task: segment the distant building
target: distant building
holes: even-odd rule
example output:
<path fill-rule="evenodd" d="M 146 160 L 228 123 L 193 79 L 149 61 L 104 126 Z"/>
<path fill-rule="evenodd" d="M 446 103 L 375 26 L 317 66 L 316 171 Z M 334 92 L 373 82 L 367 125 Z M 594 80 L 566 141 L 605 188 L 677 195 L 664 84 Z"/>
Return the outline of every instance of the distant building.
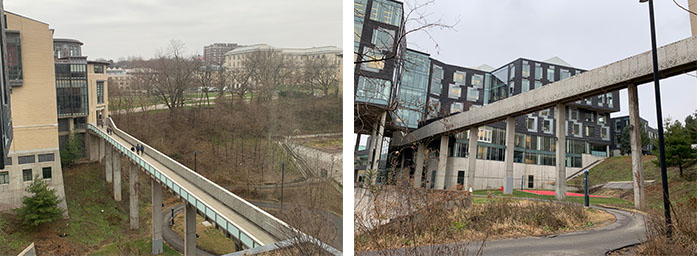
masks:
<path fill-rule="evenodd" d="M 26 188 L 35 178 L 44 179 L 51 189 L 55 189 L 59 198 L 65 197 L 60 159 L 58 133 L 58 122 L 56 98 L 56 82 L 52 40 L 53 34 L 47 23 L 39 21 L 9 12 L 5 12 L 7 29 L 8 71 L 12 87 L 11 99 L 14 137 L 8 155 L 5 168 L 0 171 L 0 210 L 5 210 L 22 206 L 22 197 L 27 195 Z M 58 206 L 67 210 L 65 200 Z"/>
<path fill-rule="evenodd" d="M 120 90 L 131 89 L 133 81 L 134 78 L 132 74 L 132 70 L 120 68 L 107 68 L 107 72 L 108 80 L 110 86 L 119 88 Z"/>
<path fill-rule="evenodd" d="M 235 43 L 215 43 L 204 47 L 204 54 L 203 59 L 206 65 L 221 65 L 224 61 L 224 54 L 241 46 Z"/>
<path fill-rule="evenodd" d="M 277 52 L 282 56 L 285 61 L 289 61 L 289 65 L 297 67 L 301 67 L 305 64 L 307 60 L 318 58 L 327 59 L 330 64 L 341 67 L 342 59 L 342 50 L 343 49 L 331 46 L 306 48 L 278 48 L 265 44 L 258 44 L 254 45 L 241 47 L 225 53 L 225 57 L 224 66 L 231 69 L 242 68 L 245 60 L 249 55 L 257 52 L 270 51 Z"/>
<path fill-rule="evenodd" d="M 619 117 L 611 118 L 611 139 L 612 139 L 610 148 L 614 156 L 619 156 L 621 152 L 620 151 L 620 143 L 622 135 L 624 129 L 629 126 L 629 115 Z M 642 127 L 647 133 L 649 140 L 652 141 L 659 137 L 656 129 L 649 126 L 648 121 L 640 117 L 640 122 Z M 654 146 L 650 141 L 642 150 L 645 155 L 651 154 Z"/>
<path fill-rule="evenodd" d="M 81 47 L 84 43 L 73 39 L 57 39 L 53 39 L 54 45 L 56 100 L 58 107 L 58 125 L 60 148 L 64 148 L 68 139 L 71 134 L 79 139 L 84 150 L 86 152 L 85 136 L 87 123 L 96 123 L 108 115 L 108 100 L 107 75 L 106 70 L 109 63 L 100 61 L 88 61 L 86 56 L 82 56 Z"/>

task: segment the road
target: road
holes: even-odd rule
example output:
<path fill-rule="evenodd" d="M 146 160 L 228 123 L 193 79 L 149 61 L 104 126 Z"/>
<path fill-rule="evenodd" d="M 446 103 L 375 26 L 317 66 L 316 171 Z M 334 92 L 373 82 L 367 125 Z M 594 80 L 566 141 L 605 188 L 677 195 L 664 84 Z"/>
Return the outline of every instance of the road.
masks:
<path fill-rule="evenodd" d="M 645 236 L 644 215 L 621 210 L 598 207 L 593 208 L 604 210 L 614 215 L 616 220 L 613 224 L 590 230 L 544 237 L 533 237 L 487 241 L 483 249 L 483 255 L 533 255 L 537 256 L 544 255 L 604 255 L 609 251 L 630 245 L 639 243 Z M 412 254 L 427 255 L 436 254 L 447 251 L 451 254 L 466 254 L 462 252 L 451 252 L 465 246 L 452 243 L 439 245 L 404 249 L 396 249 L 386 253 L 370 252 L 361 252 L 356 255 L 399 255 Z M 466 245 L 468 254 L 475 254 L 481 246 L 481 242 L 474 242 Z"/>

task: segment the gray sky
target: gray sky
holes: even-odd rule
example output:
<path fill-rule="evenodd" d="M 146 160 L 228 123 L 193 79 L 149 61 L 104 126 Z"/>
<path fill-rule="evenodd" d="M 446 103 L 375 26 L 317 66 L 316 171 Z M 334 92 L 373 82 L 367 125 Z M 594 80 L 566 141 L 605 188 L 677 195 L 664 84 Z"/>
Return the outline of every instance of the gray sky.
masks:
<path fill-rule="evenodd" d="M 453 24 L 459 20 L 454 29 L 433 30 L 429 33 L 438 44 L 438 49 L 426 33 L 415 33 L 408 37 L 409 47 L 431 53 L 432 57 L 446 63 L 471 67 L 487 64 L 496 68 L 520 57 L 542 60 L 557 56 L 576 67 L 589 70 L 651 49 L 648 4 L 640 4 L 638 0 L 617 1 L 599 0 L 537 0 L 533 1 L 509 0 L 438 0 L 435 4 L 424 10 L 430 20 L 442 19 L 444 24 Z M 685 74 L 661 81 L 663 116 L 681 120 L 697 110 L 697 78 Z M 689 14 L 678 7 L 670 0 L 655 1 L 657 39 L 659 46 L 690 37 Z M 640 115 L 656 128 L 656 116 L 653 83 L 639 86 Z M 621 111 L 611 115 L 615 117 L 628 114 L 626 89 L 620 91 Z M 677 0 L 682 5 L 687 7 L 687 0 Z"/>
<path fill-rule="evenodd" d="M 185 43 L 187 52 L 203 54 L 203 46 L 216 42 L 224 42 L 246 44 L 266 43 L 279 47 L 342 46 L 341 23 L 341 0 L 259 0 L 255 1 L 205 0 L 124 0 L 118 1 L 96 0 L 4 0 L 4 6 L 6 10 L 48 23 L 55 31 L 55 37 L 62 37 L 78 39 L 84 43 L 83 53 L 91 59 L 102 58 L 116 60 L 120 57 L 135 56 L 152 57 L 157 49 L 166 48 L 170 40 L 177 39 Z"/>

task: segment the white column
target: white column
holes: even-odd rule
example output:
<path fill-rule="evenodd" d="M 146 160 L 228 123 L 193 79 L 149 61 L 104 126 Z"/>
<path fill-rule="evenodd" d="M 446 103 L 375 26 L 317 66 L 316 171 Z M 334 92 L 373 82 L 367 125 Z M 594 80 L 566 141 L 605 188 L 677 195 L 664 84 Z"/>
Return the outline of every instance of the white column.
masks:
<path fill-rule="evenodd" d="M 188 256 L 196 254 L 196 211 L 194 206 L 186 202 L 185 211 L 185 223 L 184 246 L 184 255 Z"/>
<path fill-rule="evenodd" d="M 162 236 L 162 227 L 163 223 L 162 208 L 162 189 L 161 184 L 151 178 L 152 211 L 152 254 L 155 255 L 163 253 Z"/>
<path fill-rule="evenodd" d="M 477 151 L 478 131 L 478 127 L 471 127 L 470 130 L 468 152 L 468 163 L 467 184 L 465 189 L 473 188 L 474 190 L 475 186 L 476 159 Z"/>
<path fill-rule="evenodd" d="M 438 166 L 434 185 L 434 189 L 445 189 L 445 180 L 447 164 L 448 151 L 449 135 L 442 135 L 440 144 L 439 157 Z"/>
<path fill-rule="evenodd" d="M 114 200 L 118 202 L 121 201 L 122 196 L 121 189 L 121 168 L 120 164 L 121 154 L 116 148 L 112 154 L 113 158 L 112 160 L 113 168 L 113 184 Z"/>
<path fill-rule="evenodd" d="M 634 196 L 634 200 L 635 208 L 640 210 L 644 209 L 645 205 L 644 184 L 642 160 L 641 122 L 640 121 L 637 89 L 637 85 L 629 84 L 628 89 L 629 115 L 630 128 L 629 132 L 632 161 L 632 165 Z"/>
<path fill-rule="evenodd" d="M 386 111 L 381 114 L 380 122 L 378 125 L 377 134 L 375 139 L 376 141 L 375 146 L 374 155 L 372 159 L 372 170 L 371 170 L 373 177 L 373 185 L 377 181 L 375 180 L 379 174 L 378 173 L 379 167 L 378 167 L 382 149 L 382 144 L 384 135 L 384 131 L 386 119 Z"/>
<path fill-rule="evenodd" d="M 566 108 L 564 104 L 557 104 L 555 111 L 557 141 L 556 142 L 556 166 L 557 172 L 555 186 L 555 199 L 560 200 L 564 200 L 566 197 L 566 126 Z"/>
<path fill-rule="evenodd" d="M 129 167 L 129 213 L 130 229 L 138 229 L 139 224 L 138 201 L 138 166 L 134 162 L 128 161 L 130 162 Z"/>
<path fill-rule="evenodd" d="M 507 117 L 506 122 L 506 136 L 505 161 L 505 167 L 504 194 L 513 194 L 513 172 L 514 162 L 513 160 L 514 156 L 515 134 L 515 117 Z"/>
<path fill-rule="evenodd" d="M 425 146 L 423 142 L 419 142 L 417 146 L 416 159 L 414 177 L 414 186 L 415 188 L 419 188 L 421 187 L 423 171 L 425 154 Z"/>
<path fill-rule="evenodd" d="M 105 176 L 107 183 L 111 183 L 113 178 L 112 169 L 113 168 L 112 161 L 113 148 L 109 145 L 107 144 L 105 148 L 105 173 L 106 171 Z"/>

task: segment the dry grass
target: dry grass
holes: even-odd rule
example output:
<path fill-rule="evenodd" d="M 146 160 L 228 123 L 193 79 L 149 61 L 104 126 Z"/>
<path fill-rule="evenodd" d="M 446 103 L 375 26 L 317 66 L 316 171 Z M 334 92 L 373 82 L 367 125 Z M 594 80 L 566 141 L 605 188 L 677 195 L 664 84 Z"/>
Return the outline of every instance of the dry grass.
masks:
<path fill-rule="evenodd" d="M 697 255 L 697 198 L 691 197 L 685 202 L 677 204 L 672 206 L 673 234 L 672 241 L 666 238 L 666 230 L 665 221 L 662 211 L 654 211 L 650 213 L 647 222 L 647 240 L 637 248 L 637 253 L 643 255 Z"/>
<path fill-rule="evenodd" d="M 355 245 L 356 251 L 381 250 L 387 249 L 472 241 L 531 236 L 538 236 L 575 231 L 603 225 L 614 222 L 614 216 L 606 212 L 590 209 L 574 204 L 545 201 L 525 201 L 500 198 L 492 198 L 480 204 L 472 204 L 466 192 L 456 191 L 437 191 L 422 190 L 414 193 L 422 197 L 427 201 L 408 199 L 404 199 L 399 201 L 419 201 L 424 204 L 415 204 L 420 208 L 410 211 L 413 213 L 389 218 L 383 210 L 378 214 L 369 215 L 369 218 L 375 218 L 375 229 L 359 223 L 356 228 Z M 385 200 L 385 195 L 376 196 L 375 208 L 395 207 L 394 201 Z M 359 215 L 356 219 L 367 218 Z M 384 218 L 384 222 L 379 222 L 380 218 Z M 402 208 L 401 212 L 409 212 Z M 385 224 L 387 219 L 392 220 Z"/>

